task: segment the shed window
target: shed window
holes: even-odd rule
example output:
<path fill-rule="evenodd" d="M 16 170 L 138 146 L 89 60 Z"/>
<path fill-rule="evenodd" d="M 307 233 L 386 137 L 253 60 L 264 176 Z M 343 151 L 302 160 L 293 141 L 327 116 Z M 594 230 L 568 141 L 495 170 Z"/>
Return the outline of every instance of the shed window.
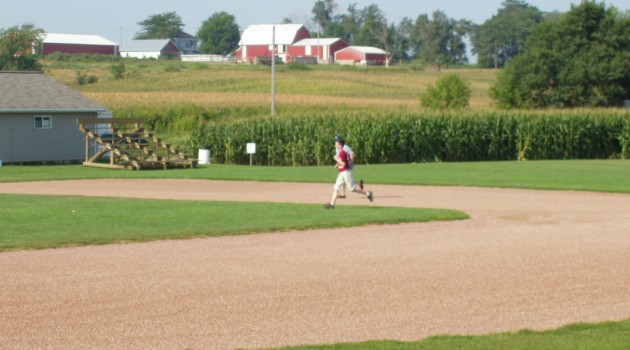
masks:
<path fill-rule="evenodd" d="M 48 129 L 52 128 L 52 117 L 50 116 L 35 116 L 34 119 L 34 128 L 37 129 Z"/>

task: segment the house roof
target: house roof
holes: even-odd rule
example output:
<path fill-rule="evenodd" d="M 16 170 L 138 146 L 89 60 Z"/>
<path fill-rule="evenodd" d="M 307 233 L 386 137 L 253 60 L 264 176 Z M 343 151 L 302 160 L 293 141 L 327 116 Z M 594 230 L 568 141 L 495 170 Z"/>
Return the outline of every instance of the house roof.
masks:
<path fill-rule="evenodd" d="M 304 27 L 302 24 L 262 24 L 260 25 L 251 25 L 242 33 L 240 43 L 239 41 L 239 46 L 248 45 L 271 45 L 273 40 L 278 45 L 288 45 L 293 44 L 300 29 Z M 275 27 L 275 40 L 273 38 L 273 27 Z"/>
<path fill-rule="evenodd" d="M 340 38 L 306 38 L 308 39 L 303 39 L 291 45 L 294 46 L 328 46 L 343 40 Z"/>
<path fill-rule="evenodd" d="M 180 30 L 173 35 L 173 39 L 199 39 L 193 35 L 190 34 Z"/>
<path fill-rule="evenodd" d="M 45 33 L 43 37 L 43 43 L 59 43 L 68 44 L 91 45 L 100 45 L 117 46 L 118 44 L 99 36 L 95 35 L 87 35 L 69 34 L 49 33 Z"/>
<path fill-rule="evenodd" d="M 131 40 L 124 42 L 120 50 L 121 53 L 130 52 L 159 52 L 167 46 L 172 39 L 148 39 L 146 40 Z"/>
<path fill-rule="evenodd" d="M 76 91 L 46 75 L 40 72 L 20 72 L 2 71 L 0 74 L 0 108 L 0 112 L 90 112 L 97 112 L 106 111 L 107 109 L 96 102 L 80 94 Z"/>

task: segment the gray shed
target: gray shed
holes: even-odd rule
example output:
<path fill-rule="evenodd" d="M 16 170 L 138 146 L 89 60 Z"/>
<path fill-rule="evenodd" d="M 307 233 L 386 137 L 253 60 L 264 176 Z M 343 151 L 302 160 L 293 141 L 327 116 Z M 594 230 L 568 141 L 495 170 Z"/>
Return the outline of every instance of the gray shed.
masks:
<path fill-rule="evenodd" d="M 95 118 L 108 112 L 106 108 L 40 72 L 4 72 L 0 73 L 0 158 L 3 164 L 26 163 L 81 163 L 85 157 L 85 135 L 77 126 L 77 118 Z"/>

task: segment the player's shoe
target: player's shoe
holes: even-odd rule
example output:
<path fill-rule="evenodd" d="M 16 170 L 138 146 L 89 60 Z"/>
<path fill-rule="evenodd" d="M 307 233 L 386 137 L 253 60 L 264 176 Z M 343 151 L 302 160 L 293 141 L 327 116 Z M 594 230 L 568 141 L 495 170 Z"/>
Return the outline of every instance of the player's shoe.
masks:
<path fill-rule="evenodd" d="M 334 209 L 335 207 L 335 206 L 329 203 L 325 203 L 323 206 L 325 207 L 323 208 L 330 209 Z"/>
<path fill-rule="evenodd" d="M 363 190 L 364 186 L 364 181 L 361 179 L 359 182 L 359 188 Z"/>
<path fill-rule="evenodd" d="M 367 193 L 367 197 L 370 201 L 371 203 L 373 200 L 373 192 L 369 191 Z"/>

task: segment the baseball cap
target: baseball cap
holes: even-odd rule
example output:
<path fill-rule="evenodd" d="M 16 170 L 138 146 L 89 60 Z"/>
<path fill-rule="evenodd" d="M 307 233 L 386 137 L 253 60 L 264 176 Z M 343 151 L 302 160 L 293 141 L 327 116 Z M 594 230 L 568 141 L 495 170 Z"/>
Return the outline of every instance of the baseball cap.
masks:
<path fill-rule="evenodd" d="M 334 140 L 337 141 L 343 141 L 343 138 L 341 136 L 337 135 Z"/>

